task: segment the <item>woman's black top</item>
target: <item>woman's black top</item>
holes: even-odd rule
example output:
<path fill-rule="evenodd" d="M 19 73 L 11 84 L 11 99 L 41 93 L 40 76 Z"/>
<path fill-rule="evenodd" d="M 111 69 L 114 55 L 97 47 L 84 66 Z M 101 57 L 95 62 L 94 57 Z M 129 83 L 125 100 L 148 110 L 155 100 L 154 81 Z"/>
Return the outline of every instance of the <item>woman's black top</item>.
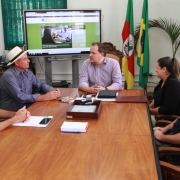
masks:
<path fill-rule="evenodd" d="M 154 92 L 154 108 L 159 107 L 158 112 L 159 114 L 163 114 L 172 115 L 170 114 L 176 115 L 180 115 L 180 82 L 176 75 L 170 75 L 165 82 L 163 86 L 164 87 L 161 87 L 163 82 L 163 80 L 160 80 L 158 85 L 155 87 Z"/>

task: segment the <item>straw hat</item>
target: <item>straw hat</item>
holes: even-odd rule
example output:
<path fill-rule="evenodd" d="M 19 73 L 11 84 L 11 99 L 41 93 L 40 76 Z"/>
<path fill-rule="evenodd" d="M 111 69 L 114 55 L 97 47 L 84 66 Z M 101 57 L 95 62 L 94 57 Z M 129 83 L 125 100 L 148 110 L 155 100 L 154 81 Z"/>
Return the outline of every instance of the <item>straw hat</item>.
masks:
<path fill-rule="evenodd" d="M 11 65 L 12 64 L 16 61 L 22 56 L 28 52 L 28 50 L 24 51 L 19 47 L 17 46 L 15 47 L 10 51 L 9 52 L 7 55 L 7 58 L 9 62 L 8 62 L 7 66 Z"/>

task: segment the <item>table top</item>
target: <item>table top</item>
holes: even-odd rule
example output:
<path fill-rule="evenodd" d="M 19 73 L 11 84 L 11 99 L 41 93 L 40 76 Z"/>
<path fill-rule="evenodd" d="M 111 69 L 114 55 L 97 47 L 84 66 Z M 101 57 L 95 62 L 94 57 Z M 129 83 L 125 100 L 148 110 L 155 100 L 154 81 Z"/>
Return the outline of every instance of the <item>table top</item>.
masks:
<path fill-rule="evenodd" d="M 63 103 L 57 100 L 45 102 L 37 102 L 30 106 L 29 110 L 33 116 L 48 116 L 52 114 L 53 118 L 46 128 L 38 127 L 19 127 L 11 126 L 0 133 L 0 152 L 1 156 L 0 161 L 0 180 L 15 179 L 30 179 L 37 180 L 41 179 L 46 180 L 56 179 L 61 180 L 121 180 L 141 180 L 155 180 L 159 178 L 158 167 L 156 160 L 156 154 L 153 149 L 152 134 L 149 122 L 146 103 L 128 103 L 102 102 L 102 108 L 100 116 L 98 120 L 69 120 L 77 122 L 80 121 L 90 123 L 86 133 L 64 133 L 60 131 L 60 127 L 66 119 L 66 113 L 72 104 L 70 103 Z M 137 96 L 144 95 L 143 90 L 124 90 L 119 92 L 119 95 L 126 96 Z M 61 91 L 62 96 L 67 96 L 74 97 L 79 91 L 74 88 L 62 88 Z"/>

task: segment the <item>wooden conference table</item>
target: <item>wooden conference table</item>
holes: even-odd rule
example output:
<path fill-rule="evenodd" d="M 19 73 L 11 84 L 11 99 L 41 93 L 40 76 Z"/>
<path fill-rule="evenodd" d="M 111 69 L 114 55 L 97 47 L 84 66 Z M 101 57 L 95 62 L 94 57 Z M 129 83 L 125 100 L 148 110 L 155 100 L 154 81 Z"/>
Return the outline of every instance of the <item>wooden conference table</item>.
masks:
<path fill-rule="evenodd" d="M 0 133 L 0 180 L 7 180 L 13 179 L 24 180 L 109 180 L 152 180 L 161 179 L 161 175 L 159 165 L 157 159 L 157 154 L 153 147 L 152 132 L 149 122 L 146 103 L 125 103 L 103 102 L 100 116 L 98 120 L 89 120 L 89 127 L 86 133 L 62 133 L 59 128 L 66 119 L 66 112 L 72 104 L 64 103 L 57 101 L 37 102 L 28 108 L 32 115 L 46 116 L 50 115 L 54 116 L 50 123 L 46 128 L 30 127 L 17 127 L 11 126 Z M 144 92 L 140 90 L 124 90 L 119 93 L 123 96 L 135 96 L 144 95 Z M 62 96 L 69 96 L 73 97 L 78 93 L 78 89 L 68 88 L 66 89 L 61 89 Z M 87 120 L 82 120 L 86 122 Z"/>

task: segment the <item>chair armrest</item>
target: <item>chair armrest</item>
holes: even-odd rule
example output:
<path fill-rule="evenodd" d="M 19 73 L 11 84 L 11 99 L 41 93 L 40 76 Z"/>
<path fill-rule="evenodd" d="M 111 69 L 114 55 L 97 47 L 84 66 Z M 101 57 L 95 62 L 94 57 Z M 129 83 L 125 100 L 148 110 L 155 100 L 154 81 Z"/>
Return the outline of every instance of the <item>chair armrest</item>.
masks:
<path fill-rule="evenodd" d="M 178 176 L 176 177 L 180 176 L 180 168 L 176 166 L 166 162 L 162 161 L 160 161 L 161 171 L 162 169 L 163 175 L 165 173 L 170 174 L 174 174 L 174 176 Z"/>
<path fill-rule="evenodd" d="M 155 126 L 160 127 L 164 127 L 169 124 L 173 122 L 172 121 L 166 120 L 157 120 L 155 124 Z"/>
<path fill-rule="evenodd" d="M 159 147 L 158 150 L 158 155 L 159 157 L 163 157 L 164 156 L 167 160 L 169 163 L 173 164 L 172 154 L 173 155 L 180 155 L 180 148 L 176 147 Z"/>
<path fill-rule="evenodd" d="M 175 147 L 169 146 L 171 147 L 166 147 L 162 146 L 164 147 L 158 147 L 158 154 L 164 154 L 165 155 L 167 154 L 170 155 L 168 154 L 173 155 L 180 155 L 180 148 L 179 147 Z"/>
<path fill-rule="evenodd" d="M 170 115 L 158 114 L 160 115 L 156 115 L 155 118 L 157 120 L 163 120 L 161 119 L 172 121 L 178 118 L 180 116 L 174 115 Z"/>

